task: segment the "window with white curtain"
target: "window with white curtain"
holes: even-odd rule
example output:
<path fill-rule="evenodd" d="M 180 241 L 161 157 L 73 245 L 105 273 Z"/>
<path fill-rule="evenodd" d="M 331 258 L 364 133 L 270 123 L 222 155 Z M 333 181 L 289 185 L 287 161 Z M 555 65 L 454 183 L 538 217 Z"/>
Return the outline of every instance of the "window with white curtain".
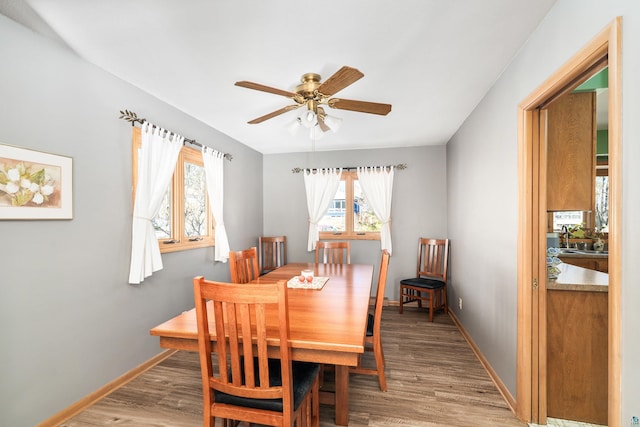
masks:
<path fill-rule="evenodd" d="M 320 239 L 325 240 L 337 239 L 364 240 L 380 240 L 380 234 L 382 227 L 382 222 L 374 213 L 362 190 L 356 171 L 343 171 L 338 189 L 327 212 L 318 223 Z"/>
<path fill-rule="evenodd" d="M 183 145 L 179 156 L 171 183 L 167 189 L 159 211 L 152 221 L 158 240 L 161 252 L 165 253 L 204 247 L 214 246 L 215 224 L 208 199 L 205 178 L 205 172 L 201 151 Z M 137 182 L 137 159 L 141 141 L 141 130 L 133 127 L 133 200 L 135 200 L 135 190 Z"/>

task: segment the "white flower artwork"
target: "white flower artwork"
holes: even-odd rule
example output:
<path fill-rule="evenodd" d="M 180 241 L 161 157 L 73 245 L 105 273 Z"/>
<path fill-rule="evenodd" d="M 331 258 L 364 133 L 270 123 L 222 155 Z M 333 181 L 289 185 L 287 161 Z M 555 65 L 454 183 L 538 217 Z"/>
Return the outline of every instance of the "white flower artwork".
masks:
<path fill-rule="evenodd" d="M 72 158 L 61 156 L 0 144 L 0 219 L 72 219 L 72 187 L 71 183 L 72 171 Z"/>

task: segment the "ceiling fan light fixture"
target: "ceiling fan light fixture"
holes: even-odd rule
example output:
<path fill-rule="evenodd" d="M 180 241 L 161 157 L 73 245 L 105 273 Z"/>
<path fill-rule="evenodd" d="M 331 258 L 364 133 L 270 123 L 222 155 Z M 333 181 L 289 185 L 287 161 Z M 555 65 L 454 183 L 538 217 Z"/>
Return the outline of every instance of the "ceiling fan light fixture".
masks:
<path fill-rule="evenodd" d="M 316 114 L 313 110 L 309 109 L 305 109 L 301 114 L 299 117 L 301 125 L 305 127 L 306 128 L 311 128 L 317 124 L 317 118 Z"/>
<path fill-rule="evenodd" d="M 295 117 L 295 119 L 289 123 L 286 127 L 289 132 L 294 137 L 302 126 L 300 117 Z"/>

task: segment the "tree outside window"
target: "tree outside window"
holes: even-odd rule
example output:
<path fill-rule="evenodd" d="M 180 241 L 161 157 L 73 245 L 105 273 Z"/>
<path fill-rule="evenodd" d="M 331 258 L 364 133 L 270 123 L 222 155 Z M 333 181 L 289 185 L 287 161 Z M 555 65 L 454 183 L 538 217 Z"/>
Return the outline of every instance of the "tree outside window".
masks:
<path fill-rule="evenodd" d="M 597 230 L 601 232 L 608 232 L 608 228 L 609 214 L 608 210 L 609 202 L 609 181 L 608 176 L 596 176 L 596 195 L 595 218 L 595 225 Z"/>

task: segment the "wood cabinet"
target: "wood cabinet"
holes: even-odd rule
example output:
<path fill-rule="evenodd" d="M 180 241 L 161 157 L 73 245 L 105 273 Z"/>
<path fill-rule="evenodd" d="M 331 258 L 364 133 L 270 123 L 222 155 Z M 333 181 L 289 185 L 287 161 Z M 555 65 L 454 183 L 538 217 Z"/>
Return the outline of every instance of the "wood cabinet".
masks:
<path fill-rule="evenodd" d="M 596 141 L 596 100 L 594 91 L 584 93 L 570 93 L 559 98 L 548 106 L 546 118 L 547 164 L 547 211 L 593 211 L 595 207 Z"/>
<path fill-rule="evenodd" d="M 572 257 L 560 256 L 559 258 L 565 263 L 593 270 L 595 270 L 607 273 L 608 271 L 608 258 L 577 257 L 573 256 Z"/>
<path fill-rule="evenodd" d="M 608 257 L 587 257 L 565 256 L 559 256 L 559 258 L 565 263 L 585 268 L 602 272 L 608 273 Z"/>
<path fill-rule="evenodd" d="M 547 290 L 547 415 L 551 417 L 607 425 L 608 409 L 608 380 L 607 376 L 608 364 L 607 342 L 608 332 L 607 306 L 608 292 L 575 291 L 565 290 Z"/>

